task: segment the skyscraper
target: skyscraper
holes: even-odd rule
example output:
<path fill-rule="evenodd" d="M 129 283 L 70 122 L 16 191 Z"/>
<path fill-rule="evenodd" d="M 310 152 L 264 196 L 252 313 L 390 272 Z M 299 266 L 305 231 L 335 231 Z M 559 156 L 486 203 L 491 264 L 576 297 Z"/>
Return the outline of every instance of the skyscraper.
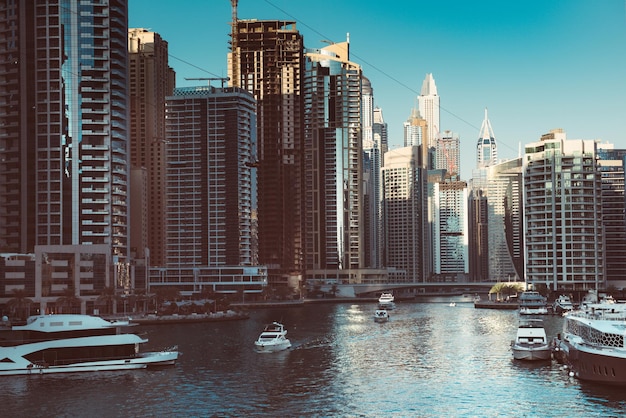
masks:
<path fill-rule="evenodd" d="M 489 280 L 494 281 L 509 279 L 518 280 L 524 277 L 523 266 L 523 250 L 524 240 L 523 231 L 522 162 L 521 158 L 517 158 L 491 165 L 487 169 L 486 193 L 488 205 L 488 250 Z"/>
<path fill-rule="evenodd" d="M 419 282 L 424 281 L 428 274 L 425 263 L 425 257 L 429 253 L 426 242 L 425 225 L 427 221 L 423 215 L 426 214 L 425 205 L 427 201 L 426 194 L 426 181 L 424 177 L 427 172 L 421 166 L 420 146 L 411 146 L 392 150 L 385 154 L 385 164 L 382 170 L 384 197 L 383 201 L 385 230 L 384 250 L 386 266 L 395 268 L 404 272 L 404 282 Z"/>
<path fill-rule="evenodd" d="M 442 281 L 463 281 L 469 273 L 468 223 L 468 193 L 467 184 L 462 181 L 441 181 L 433 184 L 433 194 L 432 201 L 433 207 L 432 214 L 433 226 L 432 230 L 433 242 L 433 273 Z"/>
<path fill-rule="evenodd" d="M 165 237 L 165 97 L 172 94 L 175 84 L 175 74 L 168 64 L 168 45 L 159 34 L 145 29 L 130 29 L 128 36 L 130 73 L 130 158 L 132 169 L 144 167 L 146 184 L 144 193 L 134 193 L 131 198 L 146 195 L 146 207 L 139 202 L 132 205 L 131 244 L 137 259 L 145 259 L 144 249 L 149 248 L 151 265 L 164 266 Z M 132 184 L 134 188 L 139 192 L 144 186 Z"/>
<path fill-rule="evenodd" d="M 306 182 L 306 249 L 305 253 L 307 269 L 346 270 L 363 268 L 363 212 L 362 169 L 361 88 L 362 74 L 360 66 L 349 60 L 349 42 L 345 41 L 319 49 L 309 50 L 306 54 L 306 71 L 304 79 L 305 104 Z"/>
<path fill-rule="evenodd" d="M 255 233 L 253 220 L 255 199 L 253 162 L 255 157 L 255 131 L 256 123 L 254 98 L 247 92 L 238 88 L 218 88 L 208 86 L 175 89 L 173 95 L 167 98 L 166 121 L 167 155 L 166 184 L 167 207 L 166 226 L 166 266 L 187 270 L 199 266 L 250 266 L 256 263 Z"/>
<path fill-rule="evenodd" d="M 0 174 L 0 251 L 34 252 L 34 245 L 64 245 L 99 244 L 108 246 L 114 262 L 125 263 L 129 256 L 128 209 L 128 108 L 127 1 L 89 2 L 65 0 L 41 2 L 9 2 L 0 16 L 0 26 L 12 29 L 3 32 L 0 65 L 5 81 L 0 88 Z"/>
<path fill-rule="evenodd" d="M 481 126 L 477 147 L 477 167 L 480 168 L 486 167 L 497 163 L 497 147 L 494 133 L 489 120 L 487 110 L 485 107 L 485 116 Z"/>
<path fill-rule="evenodd" d="M 592 140 L 568 140 L 562 129 L 555 129 L 542 136 L 540 141 L 525 145 L 524 168 L 524 192 L 526 256 L 525 279 L 528 284 L 544 284 L 553 290 L 562 289 L 581 290 L 605 288 L 605 235 L 602 223 L 603 216 L 602 199 L 602 181 L 597 159 L 597 143 Z"/>
<path fill-rule="evenodd" d="M 446 170 L 447 176 L 455 176 L 458 178 L 460 171 L 460 140 L 458 134 L 447 130 L 446 131 L 438 135 L 435 152 L 435 169 L 441 169 Z"/>
<path fill-rule="evenodd" d="M 291 276 L 299 276 L 303 269 L 303 115 L 301 92 L 301 83 L 303 67 L 303 40 L 293 21 L 268 20 L 240 20 L 236 18 L 236 8 L 234 8 L 231 39 L 231 52 L 229 56 L 229 75 L 231 85 L 240 87 L 252 93 L 257 102 L 258 125 L 257 129 L 258 147 L 257 159 L 254 163 L 258 168 L 258 222 L 259 262 L 267 266 L 270 283 L 284 282 Z"/>
<path fill-rule="evenodd" d="M 407 120 L 403 124 L 404 146 L 418 146 L 423 144 L 428 135 L 428 122 L 421 117 L 419 110 L 415 108 L 411 110 L 411 114 Z"/>
<path fill-rule="evenodd" d="M 418 99 L 419 103 L 419 113 L 427 122 L 428 129 L 427 132 L 427 144 L 429 149 L 435 148 L 437 138 L 440 132 L 440 98 L 437 92 L 437 88 L 432 73 L 427 73 L 423 82 L 420 94 Z"/>

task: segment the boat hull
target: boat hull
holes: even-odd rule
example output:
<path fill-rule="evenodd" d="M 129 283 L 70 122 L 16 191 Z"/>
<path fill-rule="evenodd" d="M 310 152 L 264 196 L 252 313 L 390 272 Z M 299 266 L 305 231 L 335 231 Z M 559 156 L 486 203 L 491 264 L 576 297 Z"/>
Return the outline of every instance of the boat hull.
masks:
<path fill-rule="evenodd" d="M 520 347 L 514 345 L 512 349 L 513 351 L 513 356 L 515 360 L 534 361 L 551 360 L 551 349 L 549 345 L 533 348 Z"/>
<path fill-rule="evenodd" d="M 263 353 L 268 353 L 281 351 L 289 349 L 292 346 L 289 340 L 284 341 L 278 344 L 261 344 L 255 341 L 255 348 L 258 352 Z"/>
<path fill-rule="evenodd" d="M 617 350 L 596 348 L 586 345 L 572 342 L 565 340 L 561 340 L 556 343 L 562 361 L 568 364 L 575 377 L 581 380 L 612 385 L 626 386 L 626 354 Z"/>
<path fill-rule="evenodd" d="M 58 365 L 38 365 L 29 363 L 25 366 L 19 366 L 15 368 L 6 369 L 0 369 L 0 376 L 40 374 L 67 373 L 87 372 L 110 371 L 141 369 L 149 367 L 162 367 L 176 364 L 178 357 L 178 352 L 172 351 L 163 352 L 144 353 L 138 357 L 127 359 L 96 361 L 81 363 Z"/>

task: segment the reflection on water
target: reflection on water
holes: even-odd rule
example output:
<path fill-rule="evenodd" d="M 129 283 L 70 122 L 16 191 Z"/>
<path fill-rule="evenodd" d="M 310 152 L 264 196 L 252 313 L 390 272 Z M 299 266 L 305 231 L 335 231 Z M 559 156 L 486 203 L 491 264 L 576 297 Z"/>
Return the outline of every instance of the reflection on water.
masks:
<path fill-rule="evenodd" d="M 148 333 L 152 349 L 177 344 L 183 354 L 175 367 L 155 370 L 57 375 L 8 377 L 2 379 L 3 388 L 0 397 L 4 415 L 35 416 L 270 416 L 557 416 L 619 416 L 626 406 L 623 390 L 585 384 L 569 377 L 566 369 L 555 362 L 524 363 L 513 361 L 510 347 L 518 322 L 517 312 L 474 309 L 473 304 L 460 301 L 453 307 L 444 299 L 438 303 L 398 302 L 388 323 L 374 323 L 375 303 L 307 305 L 303 307 L 251 311 L 250 319 L 242 321 L 141 327 Z M 290 350 L 269 354 L 255 353 L 253 344 L 264 324 L 275 320 L 284 323 L 293 346 Z M 562 318 L 545 317 L 546 329 L 550 338 L 560 331 Z"/>

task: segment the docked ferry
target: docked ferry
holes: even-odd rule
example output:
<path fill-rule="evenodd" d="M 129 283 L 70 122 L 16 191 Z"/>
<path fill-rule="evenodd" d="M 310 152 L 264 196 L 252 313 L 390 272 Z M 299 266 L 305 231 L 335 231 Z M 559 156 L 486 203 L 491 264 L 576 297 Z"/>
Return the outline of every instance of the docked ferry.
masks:
<path fill-rule="evenodd" d="M 597 303 L 581 304 L 580 309 L 571 311 L 564 314 L 563 332 L 555 340 L 555 357 L 561 361 L 569 365 L 574 376 L 583 380 L 615 385 L 626 385 L 626 304 L 608 301 Z"/>

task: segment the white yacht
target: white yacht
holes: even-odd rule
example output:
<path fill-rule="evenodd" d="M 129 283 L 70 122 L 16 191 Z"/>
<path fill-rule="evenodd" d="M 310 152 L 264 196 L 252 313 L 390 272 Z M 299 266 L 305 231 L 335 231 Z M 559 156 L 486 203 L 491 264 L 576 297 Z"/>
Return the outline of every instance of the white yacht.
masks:
<path fill-rule="evenodd" d="M 548 314 L 547 299 L 538 292 L 534 291 L 525 291 L 520 295 L 518 299 L 519 307 L 519 313 L 524 315 L 543 314 Z"/>
<path fill-rule="evenodd" d="M 561 295 L 554 301 L 553 306 L 553 312 L 558 313 L 562 313 L 570 311 L 574 309 L 574 306 L 569 297 L 569 296 L 565 295 Z"/>
<path fill-rule="evenodd" d="M 387 310 L 385 309 L 377 309 L 375 312 L 374 316 L 375 322 L 379 322 L 380 323 L 389 321 L 389 314 Z"/>
<path fill-rule="evenodd" d="M 127 321 L 108 321 L 96 316 L 63 314 L 61 315 L 39 315 L 28 318 L 26 325 L 7 326 L 0 331 L 0 375 L 40 374 L 72 372 L 136 369 L 174 364 L 178 358 L 179 352 L 175 349 L 158 352 L 140 353 L 139 346 L 149 341 L 135 334 L 120 332 L 123 327 L 133 326 Z"/>
<path fill-rule="evenodd" d="M 511 343 L 514 359 L 519 360 L 547 360 L 551 359 L 552 350 L 547 338 L 542 319 L 522 319 L 517 330 L 516 339 Z"/>
<path fill-rule="evenodd" d="M 266 325 L 263 331 L 255 342 L 255 347 L 258 352 L 273 352 L 285 350 L 291 347 L 291 343 L 286 337 L 287 331 L 281 323 L 273 322 L 273 323 Z"/>
<path fill-rule="evenodd" d="M 378 303 L 380 309 L 392 309 L 395 305 L 395 299 L 392 293 L 387 293 L 383 292 L 379 298 Z"/>

